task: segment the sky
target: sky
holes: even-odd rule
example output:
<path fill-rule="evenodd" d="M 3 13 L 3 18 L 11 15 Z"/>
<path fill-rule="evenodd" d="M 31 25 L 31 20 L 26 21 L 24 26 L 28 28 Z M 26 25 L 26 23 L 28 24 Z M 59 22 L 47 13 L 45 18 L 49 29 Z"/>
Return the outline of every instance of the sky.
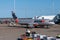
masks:
<path fill-rule="evenodd" d="M 12 11 L 14 10 L 17 17 L 20 18 L 28 18 L 36 16 L 49 15 L 55 15 L 59 13 L 60 11 L 60 0 L 15 0 L 15 11 L 14 8 L 14 0 L 0 0 L 0 18 L 7 18 L 12 17 L 11 12 Z"/>

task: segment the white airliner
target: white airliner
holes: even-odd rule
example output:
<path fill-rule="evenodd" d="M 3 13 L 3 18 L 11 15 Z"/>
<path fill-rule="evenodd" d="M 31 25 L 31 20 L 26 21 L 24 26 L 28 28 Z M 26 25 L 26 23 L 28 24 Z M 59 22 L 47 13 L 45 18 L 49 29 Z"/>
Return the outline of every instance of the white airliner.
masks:
<path fill-rule="evenodd" d="M 40 20 L 44 19 L 46 23 L 55 24 L 53 20 L 55 16 L 56 15 L 52 15 L 50 16 L 39 16 L 33 17 L 33 19 Z"/>
<path fill-rule="evenodd" d="M 54 21 L 54 19 L 55 15 L 51 15 L 53 16 L 42 16 L 37 19 L 43 19 L 43 17 L 46 21 L 47 22 L 51 24 L 55 24 Z M 47 21 L 48 20 L 50 21 Z"/>
<path fill-rule="evenodd" d="M 56 16 L 54 15 L 51 16 L 41 16 L 37 19 L 42 19 L 44 17 L 44 19 L 54 20 L 52 19 Z"/>
<path fill-rule="evenodd" d="M 60 22 L 60 14 L 56 14 L 58 15 L 54 15 L 44 16 L 36 16 L 31 19 L 39 19 L 37 20 L 41 19 L 39 20 L 44 19 L 46 21 L 51 24 L 59 24 Z M 47 20 L 48 20 L 49 21 L 47 21 Z"/>
<path fill-rule="evenodd" d="M 37 16 L 33 17 L 33 19 L 42 19 L 44 17 L 44 19 L 48 19 L 51 20 L 57 15 L 53 15 L 49 16 Z"/>

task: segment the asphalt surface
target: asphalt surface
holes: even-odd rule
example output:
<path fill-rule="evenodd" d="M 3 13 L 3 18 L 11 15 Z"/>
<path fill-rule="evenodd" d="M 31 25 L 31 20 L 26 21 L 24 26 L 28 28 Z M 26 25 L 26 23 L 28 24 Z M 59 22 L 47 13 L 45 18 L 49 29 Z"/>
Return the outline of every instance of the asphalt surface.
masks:
<path fill-rule="evenodd" d="M 26 28 L 14 27 L 8 27 L 7 24 L 0 24 L 0 40 L 17 40 L 18 37 L 20 37 L 20 35 L 25 33 L 26 29 Z M 57 37 L 55 36 L 58 34 L 60 34 L 60 25 L 53 25 L 52 27 L 51 25 L 49 29 L 41 28 L 34 28 L 29 30 L 34 31 L 37 33 L 42 34 L 49 36 Z M 60 40 L 60 39 L 59 38 L 59 40 Z"/>

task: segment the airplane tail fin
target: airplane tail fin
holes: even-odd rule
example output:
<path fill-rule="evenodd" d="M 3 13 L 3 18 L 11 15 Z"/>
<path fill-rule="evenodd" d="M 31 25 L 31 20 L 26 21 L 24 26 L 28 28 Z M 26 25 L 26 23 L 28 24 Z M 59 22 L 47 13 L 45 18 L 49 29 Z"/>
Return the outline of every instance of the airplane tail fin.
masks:
<path fill-rule="evenodd" d="M 18 23 L 19 19 L 18 21 L 17 17 L 13 11 L 12 12 L 12 16 L 15 21 L 15 23 Z"/>
<path fill-rule="evenodd" d="M 12 16 L 14 20 L 18 18 L 17 17 L 13 11 L 12 12 Z"/>

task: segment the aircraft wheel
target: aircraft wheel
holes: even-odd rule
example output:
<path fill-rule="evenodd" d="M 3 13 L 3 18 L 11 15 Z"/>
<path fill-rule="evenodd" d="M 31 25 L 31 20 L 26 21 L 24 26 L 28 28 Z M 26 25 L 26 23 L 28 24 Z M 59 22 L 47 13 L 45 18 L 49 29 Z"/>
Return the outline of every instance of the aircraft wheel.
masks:
<path fill-rule="evenodd" d="M 50 26 L 46 26 L 44 27 L 48 29 L 49 27 Z"/>

